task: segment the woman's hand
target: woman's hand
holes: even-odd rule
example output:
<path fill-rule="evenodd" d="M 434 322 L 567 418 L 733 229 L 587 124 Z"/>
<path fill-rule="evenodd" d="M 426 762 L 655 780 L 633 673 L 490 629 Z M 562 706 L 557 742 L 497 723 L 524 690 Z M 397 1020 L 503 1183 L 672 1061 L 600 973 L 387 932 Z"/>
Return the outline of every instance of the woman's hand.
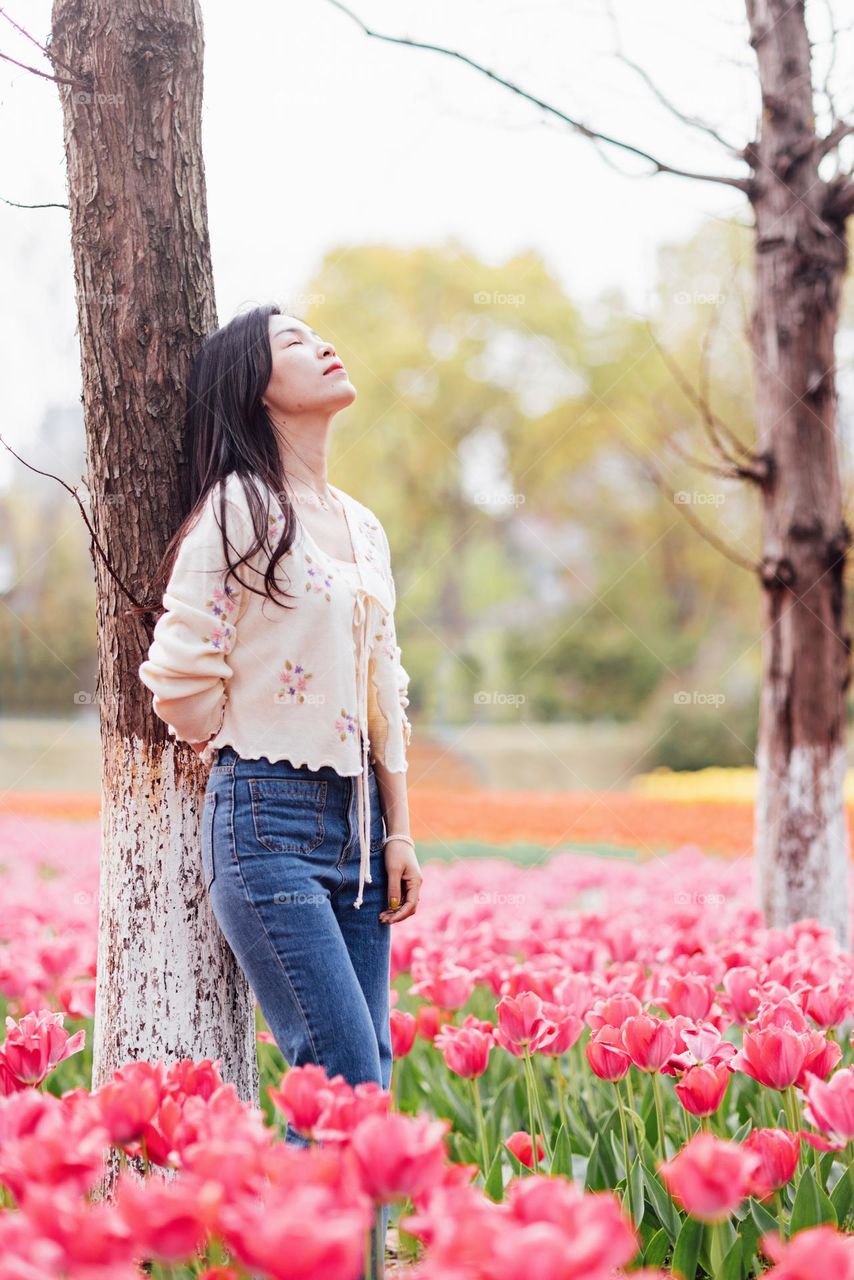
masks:
<path fill-rule="evenodd" d="M 413 914 L 417 907 L 423 878 L 414 849 L 403 840 L 392 840 L 387 842 L 384 849 L 386 870 L 388 875 L 388 889 L 390 908 L 381 912 L 379 918 L 382 923 L 394 924 L 405 919 Z M 405 896 L 401 902 L 401 884 L 406 886 Z"/>

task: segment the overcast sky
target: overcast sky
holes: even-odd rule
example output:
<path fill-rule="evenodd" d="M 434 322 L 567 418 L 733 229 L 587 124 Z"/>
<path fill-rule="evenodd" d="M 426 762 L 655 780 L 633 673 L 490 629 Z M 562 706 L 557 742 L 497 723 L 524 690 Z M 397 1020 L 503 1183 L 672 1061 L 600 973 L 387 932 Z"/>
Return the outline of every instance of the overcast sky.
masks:
<path fill-rule="evenodd" d="M 454 235 L 487 261 L 498 263 L 520 250 L 538 249 L 573 299 L 587 304 L 608 287 L 620 286 L 634 309 L 644 312 L 655 284 L 655 252 L 662 243 L 689 237 L 707 216 L 748 218 L 741 193 L 710 183 L 648 173 L 649 166 L 616 149 L 594 145 L 456 59 L 371 39 L 327 0 L 244 0 L 239 7 L 221 0 L 202 0 L 205 32 L 204 153 L 218 313 L 223 323 L 244 303 L 272 298 L 286 305 L 304 289 L 327 248 L 345 243 L 439 244 Z M 581 120 L 689 170 L 743 173 L 704 133 L 682 125 L 663 109 L 640 78 L 617 62 L 607 0 L 432 0 L 352 0 L 350 7 L 379 31 L 453 47 Z M 80 384 L 68 218 L 64 210 L 21 211 L 0 205 L 0 264 L 3 286 L 3 434 L 22 451 L 47 407 L 76 401 Z M 754 134 L 758 100 L 742 0 L 618 1 L 612 6 L 624 53 L 643 66 L 663 93 L 739 146 Z M 55 85 L 0 62 L 1 197 L 21 202 L 66 201 L 61 114 Z M 49 32 L 50 5 L 42 0 L 10 0 L 9 14 L 43 41 Z M 44 57 L 5 23 L 0 30 L 0 51 L 48 70 Z M 837 54 L 839 86 L 852 86 L 848 46 Z M 826 8 L 813 2 L 814 41 L 826 37 Z M 12 475 L 3 451 L 0 476 Z"/>

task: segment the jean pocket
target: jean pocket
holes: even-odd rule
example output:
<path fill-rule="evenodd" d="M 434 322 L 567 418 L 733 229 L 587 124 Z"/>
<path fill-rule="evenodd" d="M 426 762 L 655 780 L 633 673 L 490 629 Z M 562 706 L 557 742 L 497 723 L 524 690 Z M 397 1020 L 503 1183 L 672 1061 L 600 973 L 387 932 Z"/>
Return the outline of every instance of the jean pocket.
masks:
<path fill-rule="evenodd" d="M 307 853 L 318 847 L 324 840 L 324 814 L 328 782 L 305 779 L 281 778 L 248 778 L 252 815 L 256 838 L 261 845 L 273 852 Z"/>
<path fill-rule="evenodd" d="M 205 889 L 209 890 L 212 883 L 215 878 L 215 866 L 213 848 L 213 822 L 216 805 L 217 793 L 213 791 L 206 791 L 201 823 L 201 854 L 203 878 Z"/>

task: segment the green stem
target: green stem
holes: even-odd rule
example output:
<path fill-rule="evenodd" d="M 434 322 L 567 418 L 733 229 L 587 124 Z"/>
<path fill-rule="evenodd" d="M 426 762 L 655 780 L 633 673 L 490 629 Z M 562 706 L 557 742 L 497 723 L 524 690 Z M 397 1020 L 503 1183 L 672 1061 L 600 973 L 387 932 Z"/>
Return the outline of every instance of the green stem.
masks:
<path fill-rule="evenodd" d="M 485 1180 L 489 1172 L 490 1164 L 482 1101 L 479 1088 L 479 1083 L 477 1077 L 471 1077 L 471 1084 L 474 1097 L 475 1111 L 480 1139 L 483 1164 L 483 1175 Z"/>
<path fill-rule="evenodd" d="M 561 1124 L 568 1132 L 568 1121 L 564 1103 L 564 1094 L 566 1082 L 563 1074 L 561 1060 L 559 1056 L 555 1056 L 554 1060 L 554 1073 L 557 1086 L 558 1106 Z"/>
<path fill-rule="evenodd" d="M 797 1134 L 800 1127 L 799 1120 L 799 1103 L 794 1085 L 790 1085 L 784 1092 L 785 1104 L 790 1127 L 793 1134 Z M 801 1142 L 797 1167 L 797 1172 L 799 1176 L 803 1171 L 806 1162 L 803 1152 L 803 1145 Z"/>
<path fill-rule="evenodd" d="M 533 1093 L 537 1113 L 547 1156 L 551 1159 L 552 1153 L 544 1117 L 540 1091 L 537 1080 L 536 1065 L 526 1046 L 526 1064 L 530 1074 Z"/>
<path fill-rule="evenodd" d="M 662 1103 L 661 1102 L 658 1072 L 652 1072 L 652 1082 L 657 1121 L 658 1137 L 662 1162 L 667 1159 L 665 1141 Z"/>
<path fill-rule="evenodd" d="M 366 1234 L 364 1249 L 364 1274 L 365 1280 L 369 1280 L 372 1276 L 372 1240 L 374 1227 L 372 1223 Z"/>
<path fill-rule="evenodd" d="M 535 1173 L 539 1173 L 539 1165 L 537 1143 L 537 1133 L 534 1110 L 534 1103 L 528 1064 L 528 1049 L 524 1047 L 524 1069 L 529 1117 L 529 1128 L 532 1140 L 532 1152 L 533 1168 Z"/>
<path fill-rule="evenodd" d="M 626 1120 L 623 1100 L 619 1082 L 614 1081 L 614 1086 L 617 1098 L 622 1135 L 626 1180 L 627 1200 L 630 1220 L 634 1223 L 634 1214 L 632 1200 L 631 1177 L 631 1163 Z"/>
<path fill-rule="evenodd" d="M 632 1072 L 633 1068 L 630 1066 L 625 1078 L 629 1101 L 629 1107 L 633 1114 L 638 1114 L 634 1094 L 634 1090 L 632 1078 Z"/>
<path fill-rule="evenodd" d="M 683 1123 L 685 1132 L 686 1141 L 690 1141 L 692 1135 L 687 1110 L 682 1106 Z"/>
<path fill-rule="evenodd" d="M 786 1239 L 786 1213 L 782 1190 L 778 1189 L 774 1195 L 775 1210 L 780 1228 L 781 1238 Z"/>

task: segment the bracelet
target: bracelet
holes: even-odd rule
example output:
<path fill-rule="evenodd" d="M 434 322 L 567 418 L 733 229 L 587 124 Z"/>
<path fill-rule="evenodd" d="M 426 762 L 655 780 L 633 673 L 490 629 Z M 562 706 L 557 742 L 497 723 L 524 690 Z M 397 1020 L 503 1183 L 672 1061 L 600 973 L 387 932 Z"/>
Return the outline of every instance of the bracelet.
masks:
<path fill-rule="evenodd" d="M 410 845 L 414 851 L 415 847 L 414 840 L 408 835 L 401 833 L 393 833 L 385 836 L 383 842 L 383 846 L 388 842 L 392 840 L 402 840 Z"/>

